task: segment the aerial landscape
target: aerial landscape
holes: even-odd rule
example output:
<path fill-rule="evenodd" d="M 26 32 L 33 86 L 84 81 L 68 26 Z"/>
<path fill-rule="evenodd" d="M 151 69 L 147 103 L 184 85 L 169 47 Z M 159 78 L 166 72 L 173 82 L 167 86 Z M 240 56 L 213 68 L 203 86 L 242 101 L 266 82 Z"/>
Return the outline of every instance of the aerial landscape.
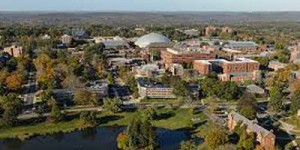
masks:
<path fill-rule="evenodd" d="M 0 150 L 300 150 L 300 7 L 300 1 L 294 0 L 165 0 L 91 0 L 87 1 L 75 0 L 0 0 Z"/>

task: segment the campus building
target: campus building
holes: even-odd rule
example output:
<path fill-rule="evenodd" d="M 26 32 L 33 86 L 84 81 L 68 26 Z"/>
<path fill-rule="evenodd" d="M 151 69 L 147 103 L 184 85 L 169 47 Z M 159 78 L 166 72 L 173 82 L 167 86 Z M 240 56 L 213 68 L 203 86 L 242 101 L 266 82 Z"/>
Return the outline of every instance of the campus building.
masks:
<path fill-rule="evenodd" d="M 167 50 L 163 51 L 161 51 L 161 57 L 164 65 L 165 64 L 168 69 L 170 65 L 174 63 L 178 63 L 183 64 L 183 63 L 190 64 L 195 60 L 206 60 L 215 59 L 216 57 L 216 55 L 212 52 L 204 50 L 201 48 L 192 47 L 182 48 L 177 48 L 173 47 L 175 48 L 167 48 Z"/>
<path fill-rule="evenodd" d="M 270 61 L 268 67 L 269 68 L 274 70 L 275 71 L 279 71 L 277 70 L 282 69 L 286 67 L 288 65 L 286 63 L 282 63 L 278 61 Z"/>
<path fill-rule="evenodd" d="M 175 98 L 175 96 L 173 93 L 173 88 L 170 87 L 166 85 L 152 81 L 148 78 L 138 78 L 137 81 L 138 90 L 140 97 L 145 98 L 161 98 L 165 99 L 170 98 Z"/>
<path fill-rule="evenodd" d="M 249 52 L 256 51 L 258 49 L 258 45 L 254 42 L 250 41 L 230 41 L 228 42 L 224 42 L 223 44 L 223 48 L 234 49 L 234 50 L 249 51 Z"/>
<path fill-rule="evenodd" d="M 254 121 L 252 121 L 241 115 L 236 112 L 232 111 L 228 116 L 228 127 L 231 132 L 233 132 L 236 126 L 239 124 L 242 126 L 246 127 L 247 132 L 250 133 L 255 133 L 257 143 L 267 150 L 274 150 L 275 148 L 275 144 L 276 136 L 270 131 L 260 126 Z"/>
<path fill-rule="evenodd" d="M 3 51 L 4 52 L 5 52 L 12 56 L 13 57 L 19 57 L 22 53 L 23 55 L 23 51 L 22 47 L 15 45 L 13 45 L 9 47 L 5 47 Z"/>
<path fill-rule="evenodd" d="M 223 81 L 239 81 L 256 80 L 260 78 L 259 68 L 260 64 L 256 61 L 250 59 L 242 58 L 238 58 L 234 61 L 230 61 L 223 59 L 203 60 L 195 60 L 193 63 L 193 68 L 201 74 L 203 75 L 207 75 L 213 72 L 219 73 L 218 77 Z"/>
<path fill-rule="evenodd" d="M 69 35 L 66 34 L 61 37 L 61 42 L 66 45 L 71 45 L 73 40 L 73 37 Z"/>

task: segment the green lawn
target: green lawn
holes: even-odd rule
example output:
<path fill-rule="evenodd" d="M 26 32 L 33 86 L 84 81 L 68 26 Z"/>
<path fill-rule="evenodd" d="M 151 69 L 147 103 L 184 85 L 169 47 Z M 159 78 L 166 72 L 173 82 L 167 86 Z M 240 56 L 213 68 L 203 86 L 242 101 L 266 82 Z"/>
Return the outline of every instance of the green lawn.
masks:
<path fill-rule="evenodd" d="M 34 135 L 43 135 L 60 132 L 71 132 L 77 129 L 79 129 L 85 127 L 83 123 L 83 122 L 78 119 L 74 119 L 74 120 L 66 122 L 56 123 L 58 124 L 48 123 L 43 123 L 35 125 L 25 126 L 16 127 L 10 128 L 1 129 L 0 132 L 0 138 L 14 138 L 25 139 L 30 137 Z"/>
<path fill-rule="evenodd" d="M 173 130 L 188 128 L 189 127 L 189 123 L 192 117 L 189 113 L 189 109 L 175 109 L 177 110 L 169 109 L 161 109 L 157 110 L 158 117 L 159 118 L 153 121 L 153 126 L 161 128 L 165 128 Z M 105 112 L 102 112 L 100 115 L 103 120 L 99 119 L 103 122 L 100 126 L 125 126 L 129 124 L 130 120 L 136 116 L 138 112 L 124 112 L 113 115 Z M 206 119 L 206 117 L 203 113 L 199 113 L 192 116 L 195 118 L 200 118 L 200 121 Z"/>
<path fill-rule="evenodd" d="M 0 132 L 0 138 L 14 138 L 25 139 L 35 135 L 43 135 L 55 133 L 60 132 L 71 132 L 77 129 L 80 129 L 86 127 L 83 122 L 78 119 L 72 119 L 74 120 L 59 123 L 55 124 L 51 123 L 42 123 L 34 125 L 23 126 L 1 129 Z M 195 129 L 200 130 L 204 128 L 205 124 L 201 123 L 206 120 L 206 116 L 202 113 L 197 113 L 192 116 L 189 112 L 189 109 L 158 109 L 157 112 L 158 116 L 156 120 L 152 121 L 154 126 L 160 128 L 164 128 L 174 130 L 182 129 L 186 129 L 190 127 L 192 117 L 200 119 L 200 124 L 195 123 Z M 124 112 L 113 114 L 106 112 L 100 112 L 98 116 L 100 126 L 124 126 L 128 125 L 131 120 L 140 112 L 134 111 L 132 112 Z"/>

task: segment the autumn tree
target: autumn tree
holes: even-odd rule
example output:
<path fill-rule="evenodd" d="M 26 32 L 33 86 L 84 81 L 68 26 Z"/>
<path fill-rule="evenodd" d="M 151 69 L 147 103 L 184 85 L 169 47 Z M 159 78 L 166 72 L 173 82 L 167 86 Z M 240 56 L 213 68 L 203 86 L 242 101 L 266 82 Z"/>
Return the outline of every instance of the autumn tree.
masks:
<path fill-rule="evenodd" d="M 79 89 L 75 91 L 74 97 L 74 101 L 76 105 L 94 105 L 94 106 L 98 104 L 98 102 L 97 95 L 94 93 L 92 93 L 84 89 Z"/>
<path fill-rule="evenodd" d="M 10 89 L 12 91 L 16 91 L 20 89 L 22 86 L 24 79 L 22 76 L 22 75 L 15 73 L 12 74 L 6 78 L 5 82 L 9 90 Z"/>
<path fill-rule="evenodd" d="M 228 135 L 225 130 L 220 127 L 216 126 L 214 127 L 212 127 L 206 135 L 205 138 L 205 140 L 210 148 L 212 149 L 216 149 L 217 147 L 221 145 L 225 145 L 228 141 Z"/>

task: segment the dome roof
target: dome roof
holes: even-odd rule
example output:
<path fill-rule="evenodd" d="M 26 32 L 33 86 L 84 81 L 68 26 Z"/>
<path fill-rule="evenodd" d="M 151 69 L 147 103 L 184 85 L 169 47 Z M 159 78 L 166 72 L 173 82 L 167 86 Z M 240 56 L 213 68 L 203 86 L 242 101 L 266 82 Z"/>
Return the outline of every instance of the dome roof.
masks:
<path fill-rule="evenodd" d="M 140 48 L 144 48 L 153 43 L 167 43 L 171 42 L 168 38 L 160 34 L 156 33 L 152 33 L 145 35 L 139 38 L 135 43 L 135 45 L 139 46 Z"/>

